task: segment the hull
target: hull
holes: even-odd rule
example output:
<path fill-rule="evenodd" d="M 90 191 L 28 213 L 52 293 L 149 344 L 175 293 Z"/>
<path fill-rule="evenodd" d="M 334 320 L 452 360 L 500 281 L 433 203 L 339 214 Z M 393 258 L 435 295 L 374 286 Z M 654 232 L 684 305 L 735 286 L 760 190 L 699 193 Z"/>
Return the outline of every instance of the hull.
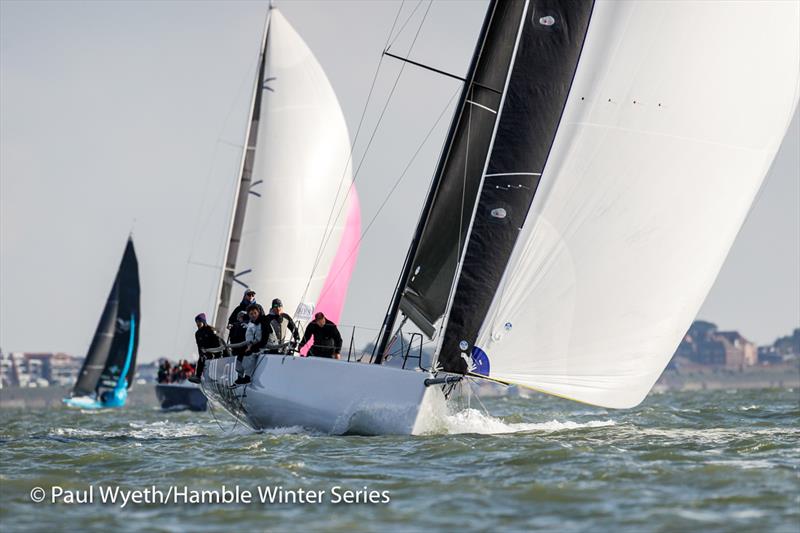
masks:
<path fill-rule="evenodd" d="M 68 407 L 83 409 L 96 409 L 105 408 L 105 406 L 97 400 L 91 397 L 79 397 L 65 398 L 61 401 Z"/>
<path fill-rule="evenodd" d="M 329 434 L 355 434 L 366 435 L 413 434 L 418 431 L 417 422 L 423 401 L 439 392 L 437 387 L 426 388 L 423 381 L 430 376 L 426 373 L 322 358 L 264 354 L 244 359 L 246 373 L 252 376 L 252 384 L 233 386 L 237 377 L 235 356 L 208 361 L 203 377 L 203 391 L 209 399 L 219 404 L 231 414 L 255 430 L 285 427 L 301 427 Z"/>
<path fill-rule="evenodd" d="M 61 401 L 68 407 L 83 409 L 94 409 L 117 408 L 124 406 L 127 398 L 127 388 L 121 388 L 110 391 L 106 391 L 98 397 L 92 396 L 76 396 L 65 398 Z"/>
<path fill-rule="evenodd" d="M 198 386 L 189 382 L 183 383 L 157 384 L 155 388 L 155 392 L 161 408 L 165 410 L 175 411 L 180 410 L 203 411 L 207 410 L 207 400 Z"/>

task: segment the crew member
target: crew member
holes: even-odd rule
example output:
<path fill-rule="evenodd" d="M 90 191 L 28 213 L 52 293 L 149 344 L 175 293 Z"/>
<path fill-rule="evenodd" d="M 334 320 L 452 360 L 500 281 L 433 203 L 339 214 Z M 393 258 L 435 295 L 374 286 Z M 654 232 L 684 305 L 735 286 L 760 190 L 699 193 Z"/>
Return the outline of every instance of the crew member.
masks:
<path fill-rule="evenodd" d="M 251 378 L 245 374 L 243 362 L 244 357 L 248 355 L 257 354 L 265 344 L 261 339 L 266 337 L 269 333 L 261 333 L 269 330 L 269 322 L 261 312 L 261 306 L 252 303 L 247 310 L 249 321 L 246 325 L 245 336 L 245 346 L 243 352 L 237 356 L 236 369 L 238 376 L 234 383 L 237 385 L 243 385 L 251 382 Z"/>
<path fill-rule="evenodd" d="M 246 312 L 250 305 L 257 305 L 262 315 L 264 315 L 264 311 L 261 305 L 256 302 L 256 292 L 248 287 L 244 292 L 242 301 L 238 304 L 229 317 L 227 325 L 228 329 L 231 329 L 236 324 L 239 311 L 240 312 Z"/>
<path fill-rule="evenodd" d="M 336 324 L 328 320 L 322 312 L 315 313 L 314 321 L 309 324 L 306 329 L 304 335 L 300 344 L 300 348 L 306 345 L 313 335 L 314 340 L 308 352 L 308 356 L 341 359 L 341 350 L 343 342 L 341 335 Z"/>
<path fill-rule="evenodd" d="M 200 313 L 195 317 L 195 321 L 197 328 L 195 335 L 198 351 L 198 361 L 195 375 L 188 377 L 189 381 L 196 383 L 200 383 L 206 359 L 215 357 L 213 353 L 206 353 L 206 350 L 218 349 L 223 347 L 223 342 L 217 334 L 214 328 L 207 323 L 207 319 L 205 313 Z"/>
<path fill-rule="evenodd" d="M 252 305 L 248 309 L 248 314 L 250 320 L 246 334 L 247 347 L 245 351 L 247 355 L 257 353 L 267 344 L 270 332 L 270 319 L 261 313 L 260 306 Z"/>
<path fill-rule="evenodd" d="M 272 302 L 270 312 L 267 316 L 270 326 L 266 340 L 266 344 L 269 353 L 286 353 L 287 334 L 287 332 L 291 332 L 292 339 L 295 343 L 299 341 L 299 332 L 291 316 L 283 312 L 283 306 L 282 302 L 279 298 L 275 298 Z"/>
<path fill-rule="evenodd" d="M 248 315 L 246 311 L 240 311 L 237 315 L 237 321 L 230 327 L 230 331 L 228 339 L 229 346 L 233 355 L 239 356 L 244 354 L 247 346 L 246 341 L 246 334 L 249 324 L 248 319 Z"/>

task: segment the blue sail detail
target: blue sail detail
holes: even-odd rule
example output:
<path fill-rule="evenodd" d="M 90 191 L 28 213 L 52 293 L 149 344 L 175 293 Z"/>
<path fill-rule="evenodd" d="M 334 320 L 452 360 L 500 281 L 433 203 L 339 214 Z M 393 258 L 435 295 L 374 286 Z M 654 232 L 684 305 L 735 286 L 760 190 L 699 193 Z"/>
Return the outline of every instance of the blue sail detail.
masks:
<path fill-rule="evenodd" d="M 103 407 L 120 407 L 124 405 L 127 398 L 128 383 L 126 377 L 130 368 L 134 350 L 135 340 L 135 331 L 136 327 L 135 320 L 135 316 L 131 314 L 130 326 L 129 343 L 124 366 L 116 385 L 113 390 L 104 392 L 101 396 L 101 402 Z"/>
<path fill-rule="evenodd" d="M 480 348 L 476 346 L 473 346 L 471 357 L 473 365 L 472 373 L 489 376 L 490 372 L 490 363 L 488 355 Z"/>

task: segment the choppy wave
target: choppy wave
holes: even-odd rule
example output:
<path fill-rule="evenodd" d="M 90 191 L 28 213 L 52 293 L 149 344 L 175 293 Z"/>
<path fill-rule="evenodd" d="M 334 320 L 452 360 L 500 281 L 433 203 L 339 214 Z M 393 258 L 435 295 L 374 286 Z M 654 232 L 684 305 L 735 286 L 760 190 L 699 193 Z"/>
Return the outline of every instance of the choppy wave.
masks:
<path fill-rule="evenodd" d="M 130 531 L 156 526 L 166 531 L 223 529 L 233 523 L 239 528 L 288 530 L 302 525 L 304 530 L 448 530 L 483 531 L 492 529 L 638 533 L 642 531 L 796 531 L 800 518 L 798 393 L 784 390 L 762 390 L 731 395 L 722 391 L 670 392 L 649 397 L 642 406 L 627 410 L 595 409 L 553 398 L 472 398 L 450 412 L 438 401 L 425 405 L 421 418 L 429 424 L 415 437 L 388 435 L 376 437 L 318 435 L 299 427 L 278 428 L 257 433 L 232 420 L 212 413 L 165 413 L 134 407 L 86 416 L 67 409 L 0 410 L 0 478 L 3 488 L 4 532 L 43 530 L 109 528 Z M 222 506 L 133 506 L 123 514 L 115 506 L 34 505 L 29 498 L 32 487 L 118 485 L 130 488 L 186 486 L 192 489 L 239 486 L 249 490 L 264 485 L 331 491 L 332 487 L 390 491 L 390 505 Z"/>
<path fill-rule="evenodd" d="M 131 421 L 127 428 L 102 431 L 79 427 L 71 428 L 56 428 L 49 432 L 49 436 L 71 438 L 90 438 L 94 439 L 101 438 L 128 438 L 140 440 L 163 439 L 173 439 L 209 435 L 208 429 L 200 424 L 190 423 L 182 423 L 176 424 L 166 420 L 149 423 Z"/>

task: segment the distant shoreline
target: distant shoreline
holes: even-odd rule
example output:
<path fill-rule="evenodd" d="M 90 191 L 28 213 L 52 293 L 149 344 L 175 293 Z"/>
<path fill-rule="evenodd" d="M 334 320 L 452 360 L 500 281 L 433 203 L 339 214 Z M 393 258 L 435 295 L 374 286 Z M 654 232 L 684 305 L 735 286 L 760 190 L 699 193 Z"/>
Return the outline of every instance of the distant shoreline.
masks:
<path fill-rule="evenodd" d="M 740 370 L 732 370 L 724 368 L 706 367 L 693 367 L 689 369 L 669 369 L 664 372 L 654 387 L 653 392 L 734 389 L 766 389 L 785 388 L 800 389 L 800 366 L 793 364 L 782 365 L 747 367 Z M 7 387 L 0 390 L 0 409 L 58 407 L 62 406 L 62 398 L 69 395 L 70 387 L 52 386 L 53 387 L 31 388 Z M 158 407 L 154 384 L 134 385 L 130 391 L 128 399 L 128 407 Z M 505 389 L 501 388 L 498 392 L 502 394 Z"/>
<path fill-rule="evenodd" d="M 715 367 L 694 366 L 689 369 L 666 369 L 652 390 L 659 392 L 674 390 L 688 390 L 750 389 L 785 388 L 800 388 L 800 366 L 795 364 L 745 367 L 740 370 Z"/>
<path fill-rule="evenodd" d="M 19 408 L 58 408 L 63 407 L 62 399 L 69 396 L 71 387 L 59 386 L 35 388 L 7 387 L 0 390 L 0 409 Z M 157 407 L 158 403 L 155 393 L 155 387 L 152 383 L 145 385 L 134 385 L 129 392 L 127 406 L 138 407 Z"/>

